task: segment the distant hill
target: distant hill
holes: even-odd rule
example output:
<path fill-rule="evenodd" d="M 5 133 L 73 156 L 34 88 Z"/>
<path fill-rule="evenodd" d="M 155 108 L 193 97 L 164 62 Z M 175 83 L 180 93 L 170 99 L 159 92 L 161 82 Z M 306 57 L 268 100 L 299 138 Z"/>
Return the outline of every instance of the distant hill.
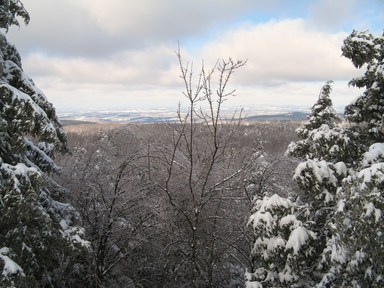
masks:
<path fill-rule="evenodd" d="M 308 114 L 303 112 L 288 112 L 284 113 L 272 114 L 260 115 L 250 116 L 245 118 L 245 120 L 250 122 L 257 121 L 296 121 L 305 120 Z"/>
<path fill-rule="evenodd" d="M 60 118 L 61 119 L 60 121 L 63 126 L 78 125 L 91 125 L 96 124 L 96 122 L 81 120 L 62 119 Z"/>
<path fill-rule="evenodd" d="M 67 126 L 70 125 L 82 125 L 100 123 L 119 123 L 123 124 L 128 123 L 139 123 L 146 124 L 168 122 L 177 122 L 176 112 L 174 111 L 163 109 L 159 109 L 157 110 L 141 110 L 119 111 L 78 111 L 59 114 L 59 117 L 63 125 Z M 279 110 L 275 111 L 259 109 L 254 109 L 248 108 L 246 111 L 245 121 L 249 122 L 264 121 L 298 121 L 306 119 L 307 112 L 296 110 Z M 226 117 L 230 118 L 234 115 L 234 111 L 230 110 L 222 112 L 222 118 Z"/>

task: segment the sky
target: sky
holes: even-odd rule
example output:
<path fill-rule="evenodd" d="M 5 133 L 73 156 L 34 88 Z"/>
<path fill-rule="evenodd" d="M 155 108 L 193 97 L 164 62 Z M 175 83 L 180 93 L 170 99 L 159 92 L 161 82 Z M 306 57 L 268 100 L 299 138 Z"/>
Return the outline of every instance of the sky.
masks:
<path fill-rule="evenodd" d="M 236 95 L 225 104 L 232 107 L 261 106 L 282 106 L 293 105 L 310 107 L 317 99 L 321 88 L 327 80 L 334 80 L 332 97 L 335 107 L 342 107 L 348 104 L 362 92 L 348 86 L 348 81 L 364 72 L 356 70 L 350 61 L 342 56 L 341 48 L 343 41 L 354 29 L 360 31 L 369 30 L 372 34 L 381 35 L 384 30 L 384 0 L 171 0 L 23 0 L 23 4 L 31 15 L 30 25 L 11 28 L 7 35 L 8 40 L 15 45 L 21 54 L 24 71 L 45 94 L 59 112 L 79 110 L 118 110 L 168 108 L 177 108 L 178 102 L 184 103 L 182 82 L 176 52 L 179 46 L 184 63 L 192 63 L 196 75 L 203 61 L 206 68 L 212 67 L 218 59 L 247 60 L 247 64 L 236 72 L 230 80 L 231 88 L 236 89 Z"/>

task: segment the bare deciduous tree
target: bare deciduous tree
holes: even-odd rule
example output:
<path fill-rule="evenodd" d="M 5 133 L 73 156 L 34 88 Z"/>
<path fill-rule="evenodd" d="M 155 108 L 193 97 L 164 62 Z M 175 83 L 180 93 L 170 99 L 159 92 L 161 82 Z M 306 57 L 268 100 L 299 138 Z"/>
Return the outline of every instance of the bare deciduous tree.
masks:
<path fill-rule="evenodd" d="M 173 245 L 184 255 L 184 263 L 180 263 L 177 269 L 181 269 L 189 286 L 194 287 L 219 287 L 216 278 L 218 263 L 227 257 L 241 257 L 246 255 L 235 256 L 240 250 L 236 248 L 237 242 L 241 241 L 242 234 L 236 231 L 236 222 L 241 221 L 244 228 L 245 218 L 241 218 L 241 211 L 244 207 L 245 195 L 242 191 L 244 178 L 249 169 L 252 157 L 250 151 L 245 151 L 239 146 L 237 139 L 241 122 L 241 111 L 227 118 L 223 114 L 223 103 L 230 97 L 234 96 L 235 90 L 229 89 L 229 81 L 235 71 L 245 65 L 246 61 L 220 60 L 211 70 L 207 70 L 203 65 L 195 80 L 192 64 L 183 64 L 179 49 L 177 56 L 180 64 L 181 78 L 185 87 L 184 95 L 188 101 L 189 106 L 187 113 L 183 113 L 180 106 L 178 112 L 178 123 L 167 125 L 171 138 L 168 145 L 152 145 L 149 154 L 149 177 L 162 192 L 175 213 L 173 220 L 182 239 L 175 237 Z M 217 86 L 213 87 L 217 75 Z"/>

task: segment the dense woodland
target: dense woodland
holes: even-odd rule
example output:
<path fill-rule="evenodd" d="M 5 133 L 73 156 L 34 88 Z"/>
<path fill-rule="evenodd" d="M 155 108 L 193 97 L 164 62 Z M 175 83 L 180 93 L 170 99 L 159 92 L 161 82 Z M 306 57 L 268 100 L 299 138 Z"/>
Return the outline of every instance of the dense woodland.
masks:
<path fill-rule="evenodd" d="M 114 127 L 92 126 L 88 129 L 75 131 L 63 128 L 52 105 L 22 69 L 21 59 L 15 47 L 7 42 L 5 35 L 0 34 L 0 255 L 0 287 L 348 287 L 382 287 L 384 283 L 384 249 L 382 215 L 384 208 L 384 80 L 383 76 L 384 37 L 355 31 L 344 40 L 342 54 L 363 71 L 363 76 L 351 80 L 350 85 L 362 88 L 363 94 L 347 107 L 341 119 L 333 109 L 331 100 L 332 80 L 325 83 L 305 122 L 271 122 L 245 123 L 241 111 L 229 118 L 222 114 L 225 101 L 235 93 L 229 82 L 234 72 L 246 65 L 246 61 L 219 60 L 213 68 L 196 70 L 177 53 L 188 110 L 176 109 L 177 122 L 145 125 L 126 124 Z M 28 23 L 29 15 L 19 0 L 0 1 L 0 27 L 6 30 L 12 25 L 18 25 L 17 16 Z"/>
<path fill-rule="evenodd" d="M 284 155 L 287 145 L 296 138 L 295 129 L 298 124 L 289 122 L 263 123 L 220 127 L 220 141 L 224 141 L 212 169 L 211 162 L 215 156 L 209 144 L 211 132 L 205 124 L 195 124 L 193 135 L 196 148 L 193 174 L 190 174 L 191 158 L 188 154 L 187 144 L 175 146 L 175 135 L 183 128 L 181 124 L 128 125 L 104 130 L 102 125 L 83 131 L 68 133 L 69 145 L 72 154 L 59 157 L 57 161 L 63 169 L 56 180 L 68 190 L 68 200 L 83 216 L 81 225 L 86 229 L 85 237 L 91 242 L 92 252 L 85 261 L 89 281 L 117 282 L 115 287 L 125 287 L 131 281 L 133 287 L 180 287 L 181 283 L 188 288 L 194 276 L 197 287 L 243 287 L 245 269 L 252 267 L 250 251 L 254 241 L 252 230 L 246 227 L 255 195 L 274 191 L 285 194 L 290 190 L 292 173 L 296 163 Z M 177 165 L 172 172 L 172 161 Z M 191 270 L 196 268 L 196 275 L 192 275 Z M 233 139 L 227 142 L 229 136 Z"/>

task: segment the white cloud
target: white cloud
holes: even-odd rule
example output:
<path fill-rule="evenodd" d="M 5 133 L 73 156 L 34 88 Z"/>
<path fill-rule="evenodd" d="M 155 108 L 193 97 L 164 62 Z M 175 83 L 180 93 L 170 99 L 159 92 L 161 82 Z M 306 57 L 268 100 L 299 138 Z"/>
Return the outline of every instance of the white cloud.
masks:
<path fill-rule="evenodd" d="M 121 52 L 105 58 L 65 57 L 49 57 L 43 54 L 37 53 L 31 54 L 23 60 L 25 69 L 32 75 L 42 78 L 47 77 L 51 78 L 54 77 L 68 83 L 102 83 L 106 85 L 119 83 L 126 86 L 130 85 L 134 86 L 145 85 L 149 86 L 154 85 L 168 85 L 173 82 L 168 77 L 169 71 L 173 69 L 176 57 L 172 49 L 166 46 L 161 46 L 138 50 L 129 50 Z"/>
<path fill-rule="evenodd" d="M 282 106 L 286 105 L 291 106 L 298 106 L 308 108 L 308 109 L 317 101 L 320 90 L 325 83 L 325 82 L 296 82 L 289 82 L 276 86 L 268 86 L 256 85 L 251 87 L 247 86 L 241 86 L 238 90 L 238 96 L 230 101 L 229 101 L 228 105 L 246 106 L 248 105 L 253 106 L 261 105 Z M 347 86 L 348 81 L 336 81 L 332 85 L 333 89 L 331 93 L 331 97 L 335 106 L 339 108 L 351 103 L 361 92 L 359 89 Z"/>
<path fill-rule="evenodd" d="M 342 33 L 334 34 L 316 31 L 307 27 L 306 22 L 300 19 L 290 20 L 274 21 L 257 25 L 248 24 L 226 32 L 222 36 L 202 47 L 198 55 L 184 50 L 182 54 L 184 61 L 193 60 L 196 73 L 203 58 L 207 64 L 207 68 L 219 58 L 248 59 L 247 65 L 236 72 L 232 80 L 233 87 L 238 89 L 239 97 L 231 104 L 238 105 L 266 102 L 292 103 L 292 99 L 300 104 L 309 104 L 314 102 L 321 87 L 327 80 L 343 80 L 346 88 L 347 82 L 357 73 L 350 61 L 341 57 L 341 46 L 346 34 Z M 79 103 L 89 104 L 93 96 L 93 105 L 104 106 L 120 101 L 121 105 L 134 106 L 138 103 L 159 105 L 163 102 L 174 107 L 180 99 L 183 88 L 176 56 L 174 52 L 177 48 L 175 42 L 175 46 L 163 44 L 141 49 L 127 49 L 105 57 L 52 57 L 39 53 L 30 54 L 23 62 L 26 71 L 39 83 L 43 83 L 43 91 L 47 90 L 60 107 L 66 107 L 66 101 L 72 102 L 72 98 Z M 348 102 L 347 98 L 339 96 L 337 103 Z"/>
<path fill-rule="evenodd" d="M 293 81 L 318 81 L 350 79 L 356 72 L 349 60 L 342 57 L 340 48 L 345 37 L 345 33 L 327 34 L 306 29 L 304 20 L 287 20 L 279 22 L 275 21 L 260 25 L 247 25 L 228 32 L 221 37 L 202 48 L 201 53 L 193 56 L 183 50 L 182 55 L 185 61 L 194 60 L 196 69 L 202 59 L 211 66 L 219 58 L 248 59 L 247 65 L 236 73 L 236 83 L 240 85 L 278 85 L 282 83 Z M 82 57 L 63 58 L 57 57 L 48 57 L 41 54 L 32 54 L 24 60 L 24 65 L 29 69 L 31 74 L 38 76 L 55 75 L 63 81 L 93 83 L 121 83 L 125 85 L 174 85 L 180 83 L 177 79 L 179 75 L 176 56 L 174 52 L 177 48 L 175 42 L 175 47 L 168 45 L 161 45 L 139 50 L 126 50 L 104 58 Z"/>
<path fill-rule="evenodd" d="M 203 56 L 210 59 L 220 57 L 232 57 L 236 59 L 248 59 L 248 64 L 240 73 L 242 77 L 238 77 L 239 83 L 250 85 L 256 84 L 269 85 L 274 85 L 291 81 L 325 81 L 329 79 L 337 80 L 342 79 L 349 79 L 355 74 L 355 70 L 351 62 L 341 56 L 341 47 L 343 39 L 348 35 L 344 33 L 328 34 L 307 28 L 307 23 L 299 18 L 294 20 L 272 21 L 264 24 L 244 26 L 228 32 L 216 41 L 211 43 L 204 48 Z"/>

